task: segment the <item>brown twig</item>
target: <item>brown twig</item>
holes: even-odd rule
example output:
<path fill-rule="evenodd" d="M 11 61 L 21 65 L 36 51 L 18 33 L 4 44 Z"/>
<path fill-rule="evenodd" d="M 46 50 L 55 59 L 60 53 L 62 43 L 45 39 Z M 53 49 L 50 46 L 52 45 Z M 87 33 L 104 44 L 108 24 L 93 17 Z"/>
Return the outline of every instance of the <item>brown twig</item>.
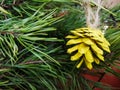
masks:
<path fill-rule="evenodd" d="M 18 1 L 14 0 L 13 1 L 13 3 L 9 5 L 5 4 L 4 1 L 5 0 L 2 1 L 0 6 L 1 6 L 6 9 L 9 9 L 13 7 L 13 6 L 17 6 L 23 3 L 25 1 L 23 0 L 16 0 Z"/>
<path fill-rule="evenodd" d="M 43 63 L 43 61 L 39 61 L 41 60 L 37 61 L 30 61 L 23 63 L 19 63 L 22 64 L 36 64 Z"/>
<path fill-rule="evenodd" d="M 3 4 L 5 0 L 2 0 L 1 2 L 1 6 Z"/>
<path fill-rule="evenodd" d="M 1 31 L 0 34 L 15 34 L 15 32 L 9 31 Z"/>

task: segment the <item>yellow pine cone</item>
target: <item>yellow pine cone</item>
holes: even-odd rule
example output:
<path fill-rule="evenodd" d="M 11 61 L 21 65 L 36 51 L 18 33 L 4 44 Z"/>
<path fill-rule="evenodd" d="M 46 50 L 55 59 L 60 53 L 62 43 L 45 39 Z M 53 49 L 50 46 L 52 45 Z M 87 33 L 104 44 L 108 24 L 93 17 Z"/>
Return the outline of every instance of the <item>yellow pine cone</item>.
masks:
<path fill-rule="evenodd" d="M 76 67 L 79 68 L 80 68 L 83 63 L 85 63 L 87 68 L 91 70 L 93 68 L 92 63 L 100 64 L 99 63 L 101 62 L 99 61 L 104 61 L 103 50 L 110 53 L 110 49 L 109 48 L 110 44 L 109 43 L 105 38 L 101 31 L 99 30 L 94 29 L 90 28 L 78 28 L 80 29 L 76 29 L 71 31 L 71 35 L 66 36 L 67 39 L 69 39 L 67 43 L 65 44 L 70 46 L 71 45 L 73 46 L 69 48 L 68 47 L 67 53 L 72 54 L 74 55 L 71 56 L 71 60 L 74 61 L 78 61 L 78 60 L 80 61 Z"/>

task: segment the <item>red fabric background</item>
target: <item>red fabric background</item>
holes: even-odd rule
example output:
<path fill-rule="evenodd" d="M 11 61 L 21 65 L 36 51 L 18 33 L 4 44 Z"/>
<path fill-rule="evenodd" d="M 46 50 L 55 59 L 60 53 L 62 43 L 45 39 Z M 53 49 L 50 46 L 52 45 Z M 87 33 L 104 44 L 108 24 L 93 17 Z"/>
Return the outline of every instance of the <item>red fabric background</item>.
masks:
<path fill-rule="evenodd" d="M 120 79 L 117 77 L 111 74 L 107 73 L 107 75 L 106 73 L 100 81 L 101 82 L 105 84 L 110 85 L 112 88 L 112 90 L 120 90 Z M 100 76 L 96 74 L 94 75 L 92 75 L 87 73 L 83 75 L 84 77 L 90 80 L 97 81 L 99 80 Z M 116 72 L 120 73 L 120 70 L 113 68 Z M 93 89 L 96 90 L 101 90 L 103 89 L 97 88 Z M 94 72 L 94 71 L 93 70 L 93 72 Z"/>

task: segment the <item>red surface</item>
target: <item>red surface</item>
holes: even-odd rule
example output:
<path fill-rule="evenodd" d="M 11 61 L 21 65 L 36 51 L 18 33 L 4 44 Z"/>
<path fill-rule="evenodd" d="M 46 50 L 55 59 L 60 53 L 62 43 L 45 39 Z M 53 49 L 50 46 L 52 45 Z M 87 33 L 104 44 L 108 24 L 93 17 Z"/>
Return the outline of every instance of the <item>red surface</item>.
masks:
<path fill-rule="evenodd" d="M 105 74 L 104 77 L 99 81 L 101 82 L 112 87 L 113 89 L 111 90 L 120 90 L 120 79 L 115 76 L 111 74 Z M 101 75 L 97 75 L 97 73 L 93 75 L 87 73 L 83 75 L 84 77 L 90 80 L 97 81 L 99 80 L 100 76 Z M 118 70 L 114 68 L 115 71 L 119 73 L 120 73 L 120 70 Z M 97 88 L 93 89 L 96 90 L 101 90 L 103 89 Z M 94 74 L 94 71 L 93 72 Z"/>

